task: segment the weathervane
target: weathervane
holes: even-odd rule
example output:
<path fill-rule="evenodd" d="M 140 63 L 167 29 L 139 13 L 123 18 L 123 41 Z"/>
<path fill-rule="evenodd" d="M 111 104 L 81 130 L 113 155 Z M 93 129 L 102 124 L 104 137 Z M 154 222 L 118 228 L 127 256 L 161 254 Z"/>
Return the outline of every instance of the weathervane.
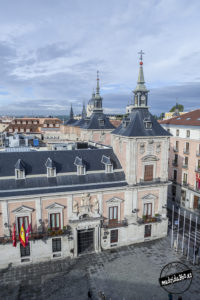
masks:
<path fill-rule="evenodd" d="M 145 54 L 142 50 L 139 52 L 137 53 L 140 54 L 140 65 L 144 64 L 143 63 L 142 61 L 143 59 L 142 55 Z"/>

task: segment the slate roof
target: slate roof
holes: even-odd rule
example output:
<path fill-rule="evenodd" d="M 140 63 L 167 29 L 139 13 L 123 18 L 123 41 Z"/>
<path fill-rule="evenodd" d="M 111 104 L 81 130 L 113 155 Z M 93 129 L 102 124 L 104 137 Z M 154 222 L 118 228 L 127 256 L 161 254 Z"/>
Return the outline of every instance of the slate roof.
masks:
<path fill-rule="evenodd" d="M 171 136 L 171 134 L 164 129 L 154 118 L 150 113 L 147 108 L 134 108 L 130 115 L 128 116 L 124 122 L 128 122 L 126 128 L 123 123 L 117 128 L 113 131 L 112 130 L 112 134 L 131 137 L 154 136 Z M 145 126 L 145 121 L 153 122 L 152 123 L 152 128 L 150 129 L 146 129 Z"/>
<path fill-rule="evenodd" d="M 4 153 L 0 153 L 0 197 L 27 195 L 58 192 L 83 190 L 100 189 L 102 188 L 126 186 L 125 175 L 119 162 L 112 149 L 87 149 L 77 150 L 55 151 L 18 152 Z M 22 162 L 25 169 L 26 177 L 25 179 L 16 180 L 7 176 L 15 176 L 15 167 L 18 162 Z M 98 172 L 99 171 L 105 171 L 105 166 L 101 161 L 103 156 L 110 157 L 114 170 L 118 169 L 117 172 L 110 173 Z M 77 158 L 80 158 L 82 163 L 86 166 L 86 175 L 79 176 L 71 172 L 77 172 L 77 167 L 73 164 Z M 57 175 L 56 177 L 47 177 L 47 163 L 51 162 L 56 167 Z M 40 176 L 29 177 L 29 175 L 44 175 L 39 177 Z M 92 173 L 87 173 L 87 171 L 95 171 Z"/>
<path fill-rule="evenodd" d="M 168 124 L 179 125 L 183 125 L 188 126 L 186 125 L 193 126 L 200 126 L 200 109 L 198 109 L 187 113 L 181 114 L 183 115 L 178 116 L 165 120 L 161 121 L 160 124 Z"/>
<path fill-rule="evenodd" d="M 15 175 L 15 166 L 18 160 L 21 159 L 25 168 L 26 175 L 33 175 L 46 174 L 46 168 L 45 164 L 49 158 L 53 161 L 56 168 L 57 174 L 61 173 L 65 173 L 76 172 L 77 168 L 74 164 L 76 157 L 80 157 L 86 167 L 86 171 L 93 171 L 104 170 L 105 168 L 104 164 L 101 161 L 103 155 L 110 157 L 113 164 L 113 169 L 120 169 L 122 168 L 119 161 L 114 153 L 112 148 L 107 149 L 80 149 L 76 150 L 54 151 L 46 151 L 24 152 L 6 152 L 0 153 L 0 177 L 13 176 Z"/>
<path fill-rule="evenodd" d="M 85 123 L 85 119 L 81 118 L 80 120 L 76 120 L 76 122 L 72 125 L 75 127 L 82 127 Z"/>
<path fill-rule="evenodd" d="M 65 120 L 64 125 L 72 125 L 76 122 L 78 121 L 74 119 L 70 119 L 66 121 Z"/>
<path fill-rule="evenodd" d="M 113 124 L 112 125 L 109 119 L 105 114 L 101 113 L 98 113 L 96 112 L 92 114 L 88 121 L 86 120 L 84 124 L 81 127 L 81 128 L 86 129 L 113 129 L 115 128 Z M 100 120 L 104 120 L 104 125 L 100 125 L 99 119 Z"/>

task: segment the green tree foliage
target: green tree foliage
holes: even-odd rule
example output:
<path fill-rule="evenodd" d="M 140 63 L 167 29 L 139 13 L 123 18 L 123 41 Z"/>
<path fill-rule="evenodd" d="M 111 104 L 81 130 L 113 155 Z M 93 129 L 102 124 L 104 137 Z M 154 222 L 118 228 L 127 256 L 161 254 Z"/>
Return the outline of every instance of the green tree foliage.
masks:
<path fill-rule="evenodd" d="M 183 112 L 184 110 L 184 106 L 180 104 L 177 105 L 178 106 L 179 112 Z M 170 110 L 170 112 L 174 112 L 176 108 L 176 106 L 175 104 Z"/>

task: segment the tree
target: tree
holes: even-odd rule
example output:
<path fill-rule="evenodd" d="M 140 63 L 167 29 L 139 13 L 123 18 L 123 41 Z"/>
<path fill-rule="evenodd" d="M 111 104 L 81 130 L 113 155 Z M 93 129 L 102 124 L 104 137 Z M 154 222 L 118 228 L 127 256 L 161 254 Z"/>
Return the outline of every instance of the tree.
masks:
<path fill-rule="evenodd" d="M 174 112 L 177 107 L 179 111 L 179 112 L 183 112 L 184 110 L 184 106 L 180 104 L 177 104 L 173 106 L 170 110 L 170 112 Z"/>

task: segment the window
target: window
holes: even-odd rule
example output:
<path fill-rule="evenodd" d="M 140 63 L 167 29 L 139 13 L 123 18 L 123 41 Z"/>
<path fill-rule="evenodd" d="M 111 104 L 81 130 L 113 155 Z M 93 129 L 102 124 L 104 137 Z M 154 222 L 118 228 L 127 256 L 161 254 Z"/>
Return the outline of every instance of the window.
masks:
<path fill-rule="evenodd" d="M 50 228 L 53 230 L 57 230 L 61 228 L 60 223 L 60 213 L 54 213 L 50 214 Z"/>
<path fill-rule="evenodd" d="M 114 207 L 109 207 L 109 222 L 112 222 L 110 223 L 115 222 L 118 220 L 118 206 L 112 206 Z"/>
<path fill-rule="evenodd" d="M 100 118 L 99 122 L 99 126 L 104 126 L 105 123 L 103 119 L 101 120 Z"/>
<path fill-rule="evenodd" d="M 198 170 L 200 170 L 200 160 L 198 160 L 197 169 Z"/>
<path fill-rule="evenodd" d="M 182 201 L 185 201 L 186 199 L 186 191 L 185 190 L 181 190 L 181 197 Z"/>
<path fill-rule="evenodd" d="M 179 136 L 179 129 L 177 129 L 176 132 L 176 136 Z"/>
<path fill-rule="evenodd" d="M 148 129 L 152 129 L 152 122 L 146 122 L 148 121 L 144 122 L 145 128 Z"/>
<path fill-rule="evenodd" d="M 190 130 L 187 130 L 186 133 L 186 137 L 190 137 Z"/>
<path fill-rule="evenodd" d="M 17 218 L 18 224 L 18 232 L 19 234 L 22 224 L 24 224 L 24 230 L 26 231 L 29 225 L 29 217 L 27 216 L 22 216 L 24 217 L 19 217 Z"/>
<path fill-rule="evenodd" d="M 185 157 L 185 161 L 184 162 L 185 166 L 188 166 L 188 157 Z"/>
<path fill-rule="evenodd" d="M 61 238 L 56 238 L 52 239 L 52 252 L 60 252 L 61 250 Z"/>
<path fill-rule="evenodd" d="M 24 246 L 20 243 L 20 253 L 21 257 L 25 257 L 30 256 L 30 243 L 27 244 L 26 247 L 22 247 Z"/>
<path fill-rule="evenodd" d="M 187 173 L 184 173 L 183 176 L 183 185 L 186 185 L 187 183 Z"/>
<path fill-rule="evenodd" d="M 145 165 L 144 176 L 144 181 L 153 181 L 153 165 Z"/>
<path fill-rule="evenodd" d="M 83 166 L 77 166 L 77 175 L 85 175 L 85 167 Z"/>
<path fill-rule="evenodd" d="M 56 175 L 56 168 L 47 168 L 47 176 L 50 177 L 55 177 Z"/>
<path fill-rule="evenodd" d="M 185 152 L 187 154 L 189 154 L 189 144 L 190 143 L 186 142 L 185 147 L 186 145 L 184 153 Z"/>
<path fill-rule="evenodd" d="M 178 162 L 178 156 L 179 155 L 175 154 L 174 161 L 177 165 Z"/>
<path fill-rule="evenodd" d="M 145 237 L 150 237 L 151 235 L 151 225 L 145 225 L 144 236 Z"/>
<path fill-rule="evenodd" d="M 176 183 L 177 180 L 177 170 L 174 170 L 173 179 Z"/>
<path fill-rule="evenodd" d="M 15 171 L 15 175 L 16 179 L 24 179 L 25 177 L 25 171 L 24 170 L 20 170 L 16 169 Z"/>
<path fill-rule="evenodd" d="M 175 198 L 176 194 L 176 186 L 174 185 L 172 185 L 172 194 Z"/>
<path fill-rule="evenodd" d="M 143 215 L 147 217 L 151 217 L 152 215 L 152 203 L 148 203 L 144 204 L 144 206 Z"/>
<path fill-rule="evenodd" d="M 176 149 L 175 147 L 176 151 L 179 151 L 179 141 L 176 141 Z"/>
<path fill-rule="evenodd" d="M 118 242 L 118 230 L 111 230 L 110 235 L 110 243 L 114 243 Z"/>
<path fill-rule="evenodd" d="M 112 173 L 113 171 L 113 165 L 112 164 L 110 165 L 106 164 L 105 167 L 105 172 L 108 173 Z"/>

